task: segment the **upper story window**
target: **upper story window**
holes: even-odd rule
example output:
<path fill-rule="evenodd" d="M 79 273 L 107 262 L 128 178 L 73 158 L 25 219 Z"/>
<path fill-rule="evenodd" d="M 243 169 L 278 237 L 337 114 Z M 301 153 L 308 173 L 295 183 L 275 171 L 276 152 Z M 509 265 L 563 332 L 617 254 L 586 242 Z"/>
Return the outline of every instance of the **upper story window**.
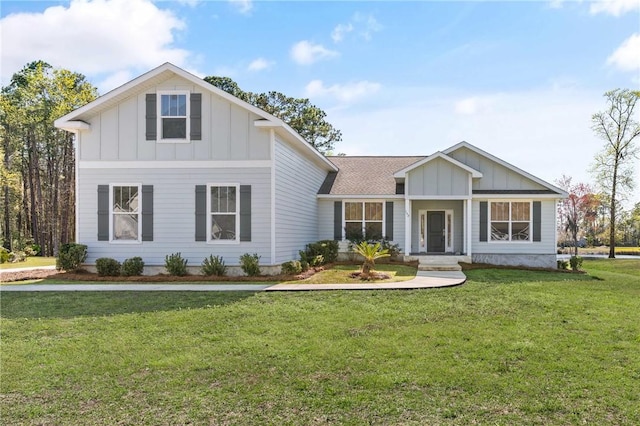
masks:
<path fill-rule="evenodd" d="M 490 241 L 531 241 L 531 233 L 532 225 L 531 220 L 532 216 L 531 211 L 531 202 L 528 201 L 524 202 L 490 202 L 490 217 L 489 217 L 491 233 Z"/>
<path fill-rule="evenodd" d="M 187 141 L 189 133 L 189 92 L 159 92 L 160 101 L 158 105 L 159 110 L 158 131 L 161 140 L 174 142 L 179 141 Z"/>

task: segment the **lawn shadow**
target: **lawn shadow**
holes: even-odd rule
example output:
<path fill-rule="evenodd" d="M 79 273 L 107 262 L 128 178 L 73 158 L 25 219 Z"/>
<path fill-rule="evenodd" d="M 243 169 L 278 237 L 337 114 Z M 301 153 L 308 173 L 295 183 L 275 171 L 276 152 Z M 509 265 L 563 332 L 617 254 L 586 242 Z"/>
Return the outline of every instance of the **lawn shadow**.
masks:
<path fill-rule="evenodd" d="M 178 291 L 165 292 L 160 291 L 121 291 L 117 292 L 3 292 L 0 301 L 0 317 L 6 319 L 29 318 L 64 318 L 106 316 L 133 313 L 173 311 L 203 308 L 226 305 L 238 302 L 254 296 L 255 292 L 247 291 L 214 292 Z"/>

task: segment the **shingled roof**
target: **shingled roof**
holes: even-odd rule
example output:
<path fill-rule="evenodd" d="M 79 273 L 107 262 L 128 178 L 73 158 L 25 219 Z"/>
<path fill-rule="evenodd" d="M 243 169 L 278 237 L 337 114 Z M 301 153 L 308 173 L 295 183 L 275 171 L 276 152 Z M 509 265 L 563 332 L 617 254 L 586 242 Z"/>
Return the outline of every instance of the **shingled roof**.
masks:
<path fill-rule="evenodd" d="M 327 158 L 340 169 L 336 172 L 329 173 L 317 194 L 341 195 L 396 195 L 396 180 L 392 174 L 412 164 L 425 158 L 424 156 L 335 156 Z"/>

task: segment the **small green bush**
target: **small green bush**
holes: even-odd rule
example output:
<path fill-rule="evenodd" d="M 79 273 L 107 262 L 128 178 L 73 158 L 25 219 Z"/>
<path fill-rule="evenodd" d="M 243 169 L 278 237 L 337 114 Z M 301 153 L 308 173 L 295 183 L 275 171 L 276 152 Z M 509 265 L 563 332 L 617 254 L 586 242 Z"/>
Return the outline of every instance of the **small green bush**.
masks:
<path fill-rule="evenodd" d="M 241 267 L 245 274 L 249 276 L 257 276 L 261 273 L 259 265 L 260 256 L 256 253 L 252 254 L 246 253 L 240 256 L 240 261 Z"/>
<path fill-rule="evenodd" d="M 313 266 L 321 266 L 319 265 L 313 265 L 313 260 L 317 258 L 317 256 L 322 256 L 322 264 L 335 262 L 338 256 L 339 245 L 337 241 L 331 240 L 323 240 L 316 242 L 307 244 L 304 251 L 305 255 L 303 258 L 301 251 L 301 260 L 306 261 Z"/>
<path fill-rule="evenodd" d="M 26 253 L 23 251 L 13 251 L 15 252 L 10 252 L 8 256 L 8 260 L 10 263 L 14 263 L 26 261 L 27 257 Z"/>
<path fill-rule="evenodd" d="M 121 272 L 123 276 L 138 276 L 142 275 L 144 268 L 144 263 L 141 257 L 134 257 L 125 260 L 122 264 Z"/>
<path fill-rule="evenodd" d="M 72 243 L 62 244 L 59 250 L 58 256 L 56 259 L 56 270 L 64 270 L 69 272 L 73 272 L 77 271 L 86 259 L 87 255 L 87 245 Z"/>
<path fill-rule="evenodd" d="M 8 261 L 9 257 L 9 253 L 7 249 L 3 247 L 0 247 L 0 264 L 5 263 Z"/>
<path fill-rule="evenodd" d="M 569 261 L 565 260 L 557 260 L 557 269 L 563 270 L 567 270 L 569 267 Z"/>
<path fill-rule="evenodd" d="M 120 262 L 114 259 L 110 258 L 96 258 L 96 264 L 97 274 L 100 276 L 119 276 L 121 271 L 121 266 Z"/>
<path fill-rule="evenodd" d="M 201 270 L 204 276 L 225 276 L 227 268 L 224 261 L 222 256 L 216 256 L 210 255 L 209 257 L 204 259 L 201 266 Z"/>
<path fill-rule="evenodd" d="M 323 265 L 326 263 L 323 255 L 319 254 L 310 259 L 309 265 L 312 267 L 318 267 Z"/>
<path fill-rule="evenodd" d="M 281 273 L 285 275 L 295 275 L 299 274 L 303 271 L 302 266 L 300 261 L 296 260 L 292 260 L 284 263 L 281 266 Z"/>
<path fill-rule="evenodd" d="M 187 266 L 188 260 L 181 257 L 181 252 L 165 256 L 165 267 L 170 275 L 177 276 L 183 276 L 187 274 Z"/>
<path fill-rule="evenodd" d="M 579 256 L 572 256 L 569 261 L 572 270 L 574 271 L 578 271 L 581 269 L 583 262 L 583 258 Z"/>

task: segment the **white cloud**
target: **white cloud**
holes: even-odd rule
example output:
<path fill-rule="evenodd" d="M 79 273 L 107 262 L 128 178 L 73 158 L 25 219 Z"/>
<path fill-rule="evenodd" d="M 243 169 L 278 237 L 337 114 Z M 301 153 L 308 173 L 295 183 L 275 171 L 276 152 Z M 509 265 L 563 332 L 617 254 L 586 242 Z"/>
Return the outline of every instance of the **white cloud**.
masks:
<path fill-rule="evenodd" d="M 8 15 L 0 21 L 2 41 L 2 81 L 5 85 L 13 73 L 19 71 L 26 64 L 39 58 L 56 67 L 62 67 L 88 75 L 100 75 L 106 82 L 119 80 L 125 70 L 147 70 L 168 61 L 182 67 L 186 66 L 190 53 L 186 50 L 173 47 L 174 33 L 185 28 L 185 23 L 169 11 L 160 9 L 151 0 L 72 0 L 68 6 L 51 6 L 41 13 L 21 13 Z"/>
<path fill-rule="evenodd" d="M 252 0 L 228 0 L 230 4 L 238 10 L 241 14 L 245 14 L 245 15 L 249 14 L 252 10 L 253 8 L 253 4 Z"/>
<path fill-rule="evenodd" d="M 248 67 L 248 71 L 261 71 L 270 68 L 273 64 L 274 63 L 263 58 L 257 58 L 250 63 Z"/>
<path fill-rule="evenodd" d="M 640 71 L 640 33 L 635 33 L 623 42 L 613 53 L 607 60 L 607 64 L 612 65 L 623 71 Z"/>
<path fill-rule="evenodd" d="M 590 9 L 590 13 L 593 14 L 603 13 L 612 15 L 617 17 L 636 9 L 640 9 L 640 1 L 636 0 L 598 0 L 591 3 Z"/>
<path fill-rule="evenodd" d="M 470 115 L 483 114 L 488 113 L 492 111 L 492 107 L 495 102 L 495 97 L 481 97 L 475 96 L 473 97 L 469 97 L 456 102 L 455 102 L 454 106 L 454 110 L 457 114 L 466 115 Z"/>
<path fill-rule="evenodd" d="M 290 52 L 290 55 L 293 61 L 301 65 L 309 65 L 320 60 L 326 59 L 337 56 L 337 52 L 328 49 L 319 44 L 314 44 L 308 41 L 304 40 L 293 45 Z"/>
<path fill-rule="evenodd" d="M 321 80 L 312 80 L 305 88 L 305 96 L 312 97 L 332 97 L 343 103 L 351 103 L 359 99 L 375 93 L 380 89 L 381 85 L 377 83 L 366 81 L 353 82 L 342 85 L 336 84 L 329 86 L 325 86 Z"/>
<path fill-rule="evenodd" d="M 347 24 L 338 24 L 331 33 L 332 40 L 336 43 L 342 42 L 347 34 L 352 33 L 367 41 L 371 40 L 373 33 L 380 31 L 383 27 L 378 22 L 376 18 L 371 14 L 364 14 L 356 12 Z"/>
<path fill-rule="evenodd" d="M 346 24 L 338 24 L 334 29 L 331 34 L 331 37 L 335 44 L 336 43 L 341 42 L 344 38 L 345 34 L 349 33 L 349 32 L 353 31 L 353 26 L 350 22 Z"/>

